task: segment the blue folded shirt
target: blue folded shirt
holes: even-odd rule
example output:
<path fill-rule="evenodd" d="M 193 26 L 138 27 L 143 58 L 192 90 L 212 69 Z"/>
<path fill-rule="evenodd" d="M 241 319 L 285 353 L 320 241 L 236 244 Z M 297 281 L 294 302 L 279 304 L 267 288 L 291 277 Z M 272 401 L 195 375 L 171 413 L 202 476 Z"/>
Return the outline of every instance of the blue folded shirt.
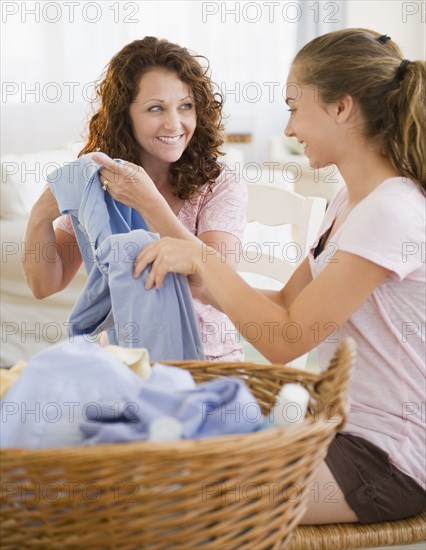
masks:
<path fill-rule="evenodd" d="M 84 438 L 90 443 L 105 443 L 119 441 L 133 441 L 149 439 L 151 425 L 157 418 L 168 417 L 178 420 L 181 425 L 181 439 L 193 439 L 230 434 L 252 432 L 259 428 L 263 422 L 261 410 L 257 402 L 242 380 L 234 377 L 224 377 L 200 384 L 192 388 L 178 390 L 164 384 L 152 384 L 150 379 L 144 382 L 132 407 L 124 412 L 124 402 L 118 404 L 124 413 L 117 417 L 112 414 L 112 403 L 104 402 L 100 410 L 89 412 L 88 417 L 93 422 L 82 424 Z M 165 377 L 169 368 L 158 364 L 153 367 L 153 376 L 157 376 L 159 380 Z"/>
<path fill-rule="evenodd" d="M 196 386 L 190 373 L 184 369 L 157 364 L 153 366 L 151 376 L 145 381 L 97 344 L 89 341 L 81 336 L 75 338 L 73 342 L 60 342 L 35 355 L 0 403 L 1 418 L 0 447 L 21 447 L 34 449 L 85 445 L 99 443 L 146 440 L 150 437 L 150 428 L 157 419 L 170 418 L 181 425 L 180 438 L 200 438 L 235 433 L 250 433 L 262 425 L 262 416 L 260 407 L 242 379 L 225 376 Z"/>

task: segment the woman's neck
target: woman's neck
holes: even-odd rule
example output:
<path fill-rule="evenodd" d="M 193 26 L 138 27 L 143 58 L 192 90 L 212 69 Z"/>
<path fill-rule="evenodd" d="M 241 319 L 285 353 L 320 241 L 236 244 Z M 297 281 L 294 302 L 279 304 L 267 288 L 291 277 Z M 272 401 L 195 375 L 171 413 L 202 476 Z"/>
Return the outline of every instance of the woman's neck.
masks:
<path fill-rule="evenodd" d="M 159 161 L 156 159 L 149 159 L 141 159 L 141 164 L 148 175 L 151 178 L 159 192 L 164 198 L 173 212 L 178 215 L 182 207 L 184 201 L 177 196 L 170 180 L 170 168 L 171 164 Z"/>
<path fill-rule="evenodd" d="M 154 183 L 159 190 L 166 187 L 170 187 L 170 163 L 162 162 L 155 159 L 155 162 L 149 158 L 141 158 L 140 161 L 142 167 Z"/>

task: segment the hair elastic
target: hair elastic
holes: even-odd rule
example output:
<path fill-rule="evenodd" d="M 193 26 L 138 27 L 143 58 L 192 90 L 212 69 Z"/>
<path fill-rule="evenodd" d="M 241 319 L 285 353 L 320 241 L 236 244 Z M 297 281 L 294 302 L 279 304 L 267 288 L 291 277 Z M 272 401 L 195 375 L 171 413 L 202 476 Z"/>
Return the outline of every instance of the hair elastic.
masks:
<path fill-rule="evenodd" d="M 400 82 L 401 82 L 405 76 L 407 70 L 407 66 L 411 63 L 411 60 L 407 59 L 403 59 L 400 64 L 397 70 L 396 77 L 399 83 Z"/>
<path fill-rule="evenodd" d="M 391 40 L 391 36 L 390 38 L 387 34 L 383 35 L 382 35 L 376 39 L 382 44 L 384 44 L 389 40 Z"/>

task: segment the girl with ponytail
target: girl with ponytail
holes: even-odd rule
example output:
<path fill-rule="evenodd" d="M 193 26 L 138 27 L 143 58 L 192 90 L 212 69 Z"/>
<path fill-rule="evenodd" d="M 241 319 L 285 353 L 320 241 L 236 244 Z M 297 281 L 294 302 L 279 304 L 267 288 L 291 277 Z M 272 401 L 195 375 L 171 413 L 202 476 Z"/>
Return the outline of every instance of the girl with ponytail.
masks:
<path fill-rule="evenodd" d="M 365 29 L 346 29 L 317 37 L 301 49 L 294 59 L 287 82 L 287 104 L 291 113 L 285 133 L 301 142 L 312 167 L 337 166 L 346 184 L 330 202 L 316 244 L 281 292 L 251 289 L 223 259 L 222 255 L 201 245 L 167 238 L 145 248 L 135 264 L 136 277 L 149 263 L 153 263 L 147 285 L 159 287 L 168 271 L 199 275 L 206 290 L 205 297 L 241 326 L 254 322 L 265 330 L 254 344 L 270 361 L 285 363 L 317 347 L 319 368 L 326 368 L 340 341 L 350 336 L 357 344 L 357 360 L 349 391 L 350 410 L 347 423 L 333 441 L 311 492 L 303 523 L 358 522 L 364 523 L 407 518 L 426 509 L 426 471 L 424 411 L 425 387 L 425 311 L 426 259 L 425 236 L 426 193 L 426 62 L 405 59 L 391 38 Z M 286 339 L 288 323 L 297 324 L 301 336 L 297 341 Z"/>
<path fill-rule="evenodd" d="M 399 175 L 411 178 L 419 187 L 422 193 L 426 195 L 426 141 L 425 137 L 426 123 L 426 61 L 415 61 L 404 59 L 398 47 L 388 36 L 362 29 L 347 29 L 325 35 L 313 40 L 298 52 L 293 63 L 293 76 L 298 78 L 300 84 L 316 87 L 320 99 L 326 104 L 334 102 L 346 94 L 350 95 L 356 102 L 363 115 L 363 131 L 366 137 L 381 146 L 381 153 L 388 158 L 394 169 Z"/>

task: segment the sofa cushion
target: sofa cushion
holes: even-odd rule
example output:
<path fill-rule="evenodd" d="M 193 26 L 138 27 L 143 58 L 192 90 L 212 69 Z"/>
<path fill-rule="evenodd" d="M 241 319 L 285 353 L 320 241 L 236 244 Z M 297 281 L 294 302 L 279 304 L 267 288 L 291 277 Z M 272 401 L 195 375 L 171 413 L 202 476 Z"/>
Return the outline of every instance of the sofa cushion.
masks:
<path fill-rule="evenodd" d="M 70 162 L 76 158 L 76 146 L 67 146 L 66 147 L 21 155 L 15 155 L 11 154 L 3 156 L 1 160 L 1 209 L 0 218 L 5 219 L 14 219 L 22 217 L 27 218 L 32 206 L 39 195 L 45 184 L 47 174 L 65 163 Z"/>
<path fill-rule="evenodd" d="M 37 300 L 33 297 L 25 279 L 21 261 L 24 249 L 23 238 L 27 221 L 23 217 L 17 220 L 0 220 L 0 232 L 2 239 L 1 288 L 1 312 L 2 320 L 1 325 L 2 333 L 0 351 L 0 367 L 11 366 L 21 359 L 28 361 L 33 355 L 47 346 L 68 338 L 67 319 L 86 282 L 87 276 L 83 265 L 79 270 L 67 288 L 56 294 L 42 300 Z"/>
<path fill-rule="evenodd" d="M 12 176 L 9 175 L 7 171 L 9 168 L 12 172 L 15 166 L 7 162 L 3 162 L 3 158 L 0 167 L 1 170 L 0 201 L 0 215 L 1 219 L 15 219 L 19 217 L 22 217 L 25 210 L 24 205 L 21 200 L 20 196 L 12 180 Z"/>

